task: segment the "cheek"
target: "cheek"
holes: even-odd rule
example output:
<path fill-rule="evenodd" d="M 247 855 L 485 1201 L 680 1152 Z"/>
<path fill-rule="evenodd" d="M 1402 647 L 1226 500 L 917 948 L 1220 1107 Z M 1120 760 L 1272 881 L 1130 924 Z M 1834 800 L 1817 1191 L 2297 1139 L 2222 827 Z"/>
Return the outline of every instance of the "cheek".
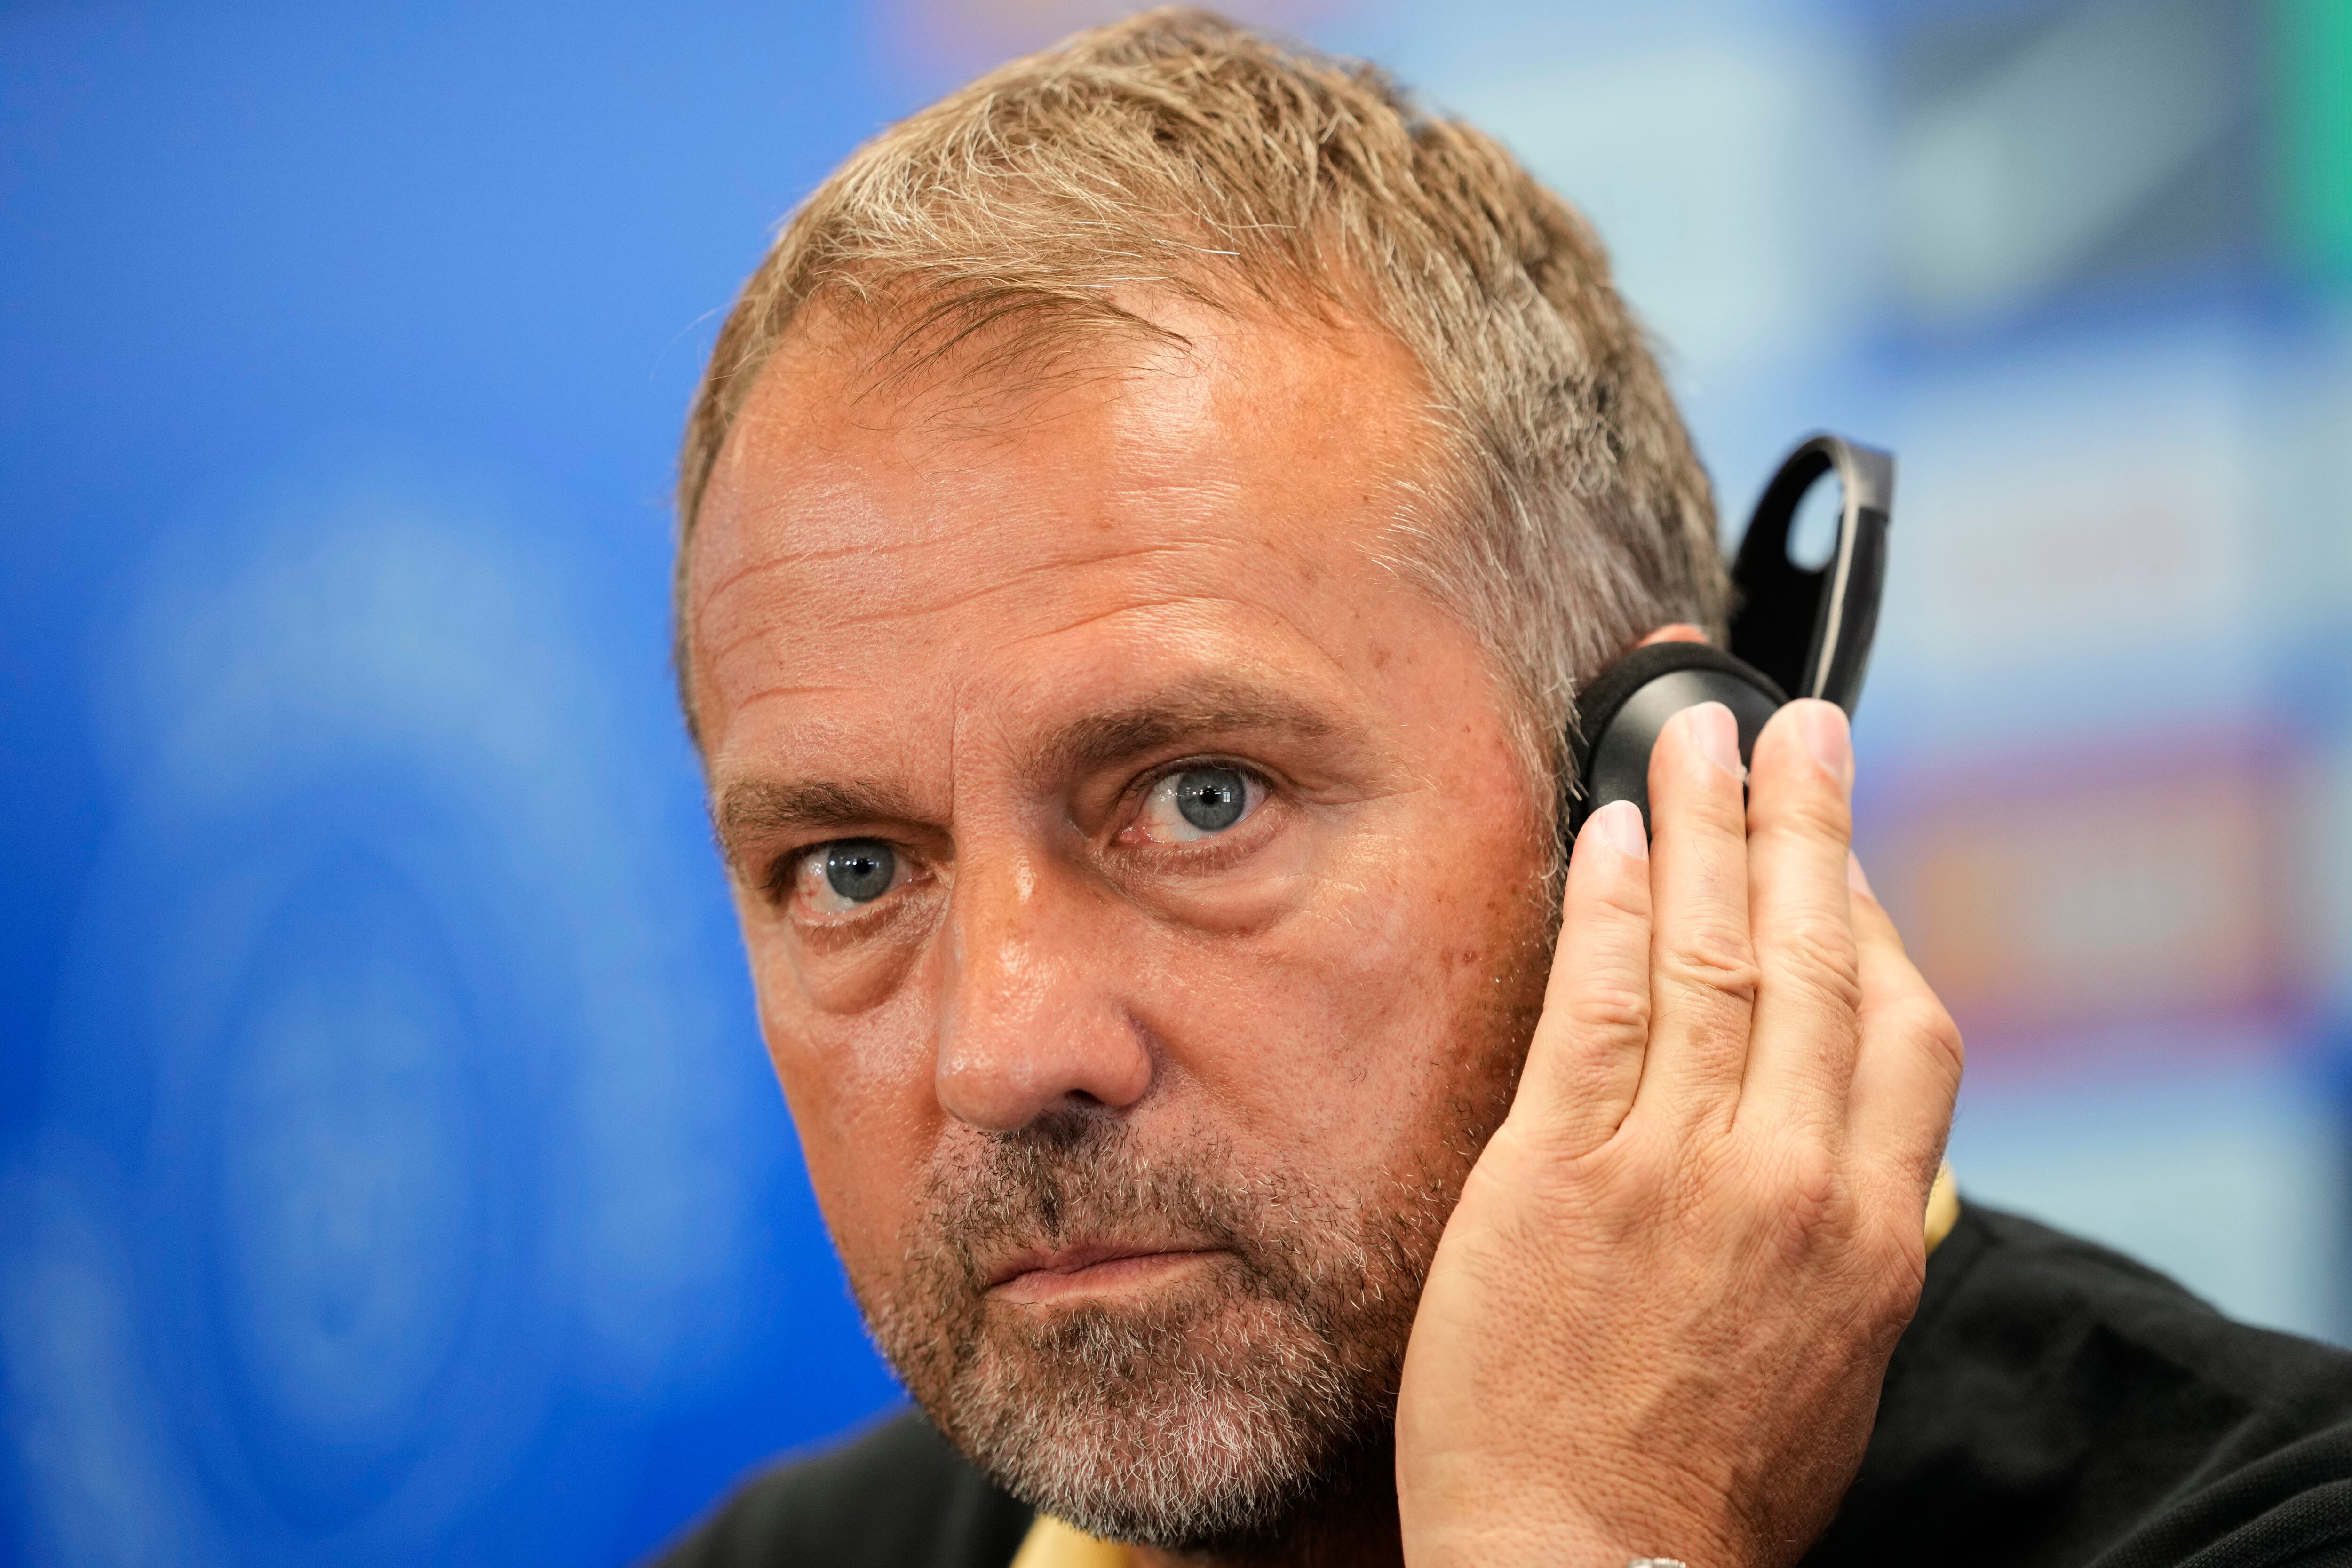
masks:
<path fill-rule="evenodd" d="M 922 1202 L 921 1175 L 942 1128 L 933 1083 L 931 987 L 905 986 L 873 1008 L 848 1016 L 813 1007 L 788 957 L 753 944 L 751 965 L 764 1044 L 791 1112 L 815 1197 L 845 1260 L 858 1278 L 897 1256 Z"/>
<path fill-rule="evenodd" d="M 1536 862 L 1517 843 L 1460 844 L 1461 853 L 1429 853 L 1425 837 L 1402 834 L 1385 841 L 1360 835 L 1347 861 L 1321 879 L 1315 897 L 1269 932 L 1158 967 L 1155 1029 L 1212 1097 L 1228 1103 L 1263 1135 L 1344 1180 L 1332 1162 L 1391 1169 L 1470 1121 L 1491 1122 L 1532 1026 L 1542 991 L 1542 890 L 1535 876 Z"/>

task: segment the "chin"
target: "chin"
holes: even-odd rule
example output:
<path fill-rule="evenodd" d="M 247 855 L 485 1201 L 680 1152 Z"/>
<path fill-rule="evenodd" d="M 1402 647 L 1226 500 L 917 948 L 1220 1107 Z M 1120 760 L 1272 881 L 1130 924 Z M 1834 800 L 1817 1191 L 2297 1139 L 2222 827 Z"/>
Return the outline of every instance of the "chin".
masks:
<path fill-rule="evenodd" d="M 1042 1307 L 982 1301 L 959 1335 L 877 1317 L 874 1328 L 919 1403 L 955 1444 L 1015 1498 L 1097 1537 L 1171 1551 L 1199 1551 L 1277 1533 L 1302 1500 L 1327 1488 L 1365 1446 L 1387 1440 L 1406 1322 L 1337 1322 L 1318 1300 L 1274 1291 L 1230 1261 L 1152 1291 Z M 1361 1302 L 1364 1292 L 1346 1288 L 1330 1299 Z"/>
<path fill-rule="evenodd" d="M 1353 1452 L 1385 1435 L 1393 1412 L 1393 1377 L 1358 1364 L 1310 1326 L 1258 1302 L 1229 1296 L 1207 1310 L 1196 1299 L 1128 1309 L 1094 1305 L 1061 1310 L 1020 1335 L 994 1334 L 960 1375 L 934 1419 L 1005 1489 L 1033 1506 L 1099 1537 L 1178 1552 L 1273 1533 L 1305 1498 L 1325 1487 Z"/>

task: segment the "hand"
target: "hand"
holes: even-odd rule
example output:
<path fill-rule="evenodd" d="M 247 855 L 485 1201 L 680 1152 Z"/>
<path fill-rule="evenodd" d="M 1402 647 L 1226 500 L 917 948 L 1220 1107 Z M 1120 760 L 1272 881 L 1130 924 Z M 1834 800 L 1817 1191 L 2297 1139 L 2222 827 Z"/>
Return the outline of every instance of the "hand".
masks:
<path fill-rule="evenodd" d="M 1594 814 L 1575 844 L 1546 1001 L 1511 1112 L 1475 1166 L 1436 1252 L 1409 1344 L 1397 1422 L 1401 1521 L 1407 1564 L 1620 1568 L 1634 1554 L 1683 1558 L 1697 1568 L 1774 1568 L 1796 1561 L 1827 1523 L 1861 1461 L 1892 1347 L 1916 1308 L 1925 1272 L 1924 1211 L 1948 1127 L 1963 1056 L 1957 1030 L 1904 953 L 1892 924 L 1849 866 L 1851 752 L 1843 713 L 1809 700 L 1778 712 L 1759 738 L 1744 810 L 1732 716 L 1712 703 L 1675 716 L 1655 747 L 1649 782 L 1656 835 L 1645 852 L 1638 810 L 1622 802 Z"/>

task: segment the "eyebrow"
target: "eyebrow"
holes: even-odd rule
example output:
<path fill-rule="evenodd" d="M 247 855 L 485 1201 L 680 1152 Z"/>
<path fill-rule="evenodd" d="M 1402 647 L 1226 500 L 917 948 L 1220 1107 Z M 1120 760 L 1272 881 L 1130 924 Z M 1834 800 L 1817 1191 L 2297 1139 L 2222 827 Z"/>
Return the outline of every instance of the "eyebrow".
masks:
<path fill-rule="evenodd" d="M 739 847 L 748 840 L 788 832 L 824 831 L 888 821 L 908 821 L 916 814 L 904 792 L 873 781 L 789 781 L 746 778 L 725 785 L 713 800 L 710 812 L 713 831 L 728 861 L 737 862 Z"/>
<path fill-rule="evenodd" d="M 1084 773 L 1198 736 L 1238 732 L 1276 732 L 1297 739 L 1325 739 L 1338 728 L 1324 712 L 1285 694 L 1244 685 L 1216 682 L 1189 685 L 1184 690 L 1105 714 L 1087 716 L 1066 726 L 1045 745 L 1041 760 L 1046 768 L 1064 775 Z"/>

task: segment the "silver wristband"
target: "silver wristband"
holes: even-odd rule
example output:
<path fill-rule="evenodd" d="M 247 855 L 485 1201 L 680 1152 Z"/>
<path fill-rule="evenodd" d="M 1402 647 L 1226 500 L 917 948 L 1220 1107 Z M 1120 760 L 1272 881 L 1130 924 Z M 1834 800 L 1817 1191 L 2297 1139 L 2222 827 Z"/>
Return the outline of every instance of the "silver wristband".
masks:
<path fill-rule="evenodd" d="M 1687 1564 L 1679 1560 L 1668 1558 L 1644 1556 L 1629 1559 L 1626 1568 L 1687 1568 Z"/>

